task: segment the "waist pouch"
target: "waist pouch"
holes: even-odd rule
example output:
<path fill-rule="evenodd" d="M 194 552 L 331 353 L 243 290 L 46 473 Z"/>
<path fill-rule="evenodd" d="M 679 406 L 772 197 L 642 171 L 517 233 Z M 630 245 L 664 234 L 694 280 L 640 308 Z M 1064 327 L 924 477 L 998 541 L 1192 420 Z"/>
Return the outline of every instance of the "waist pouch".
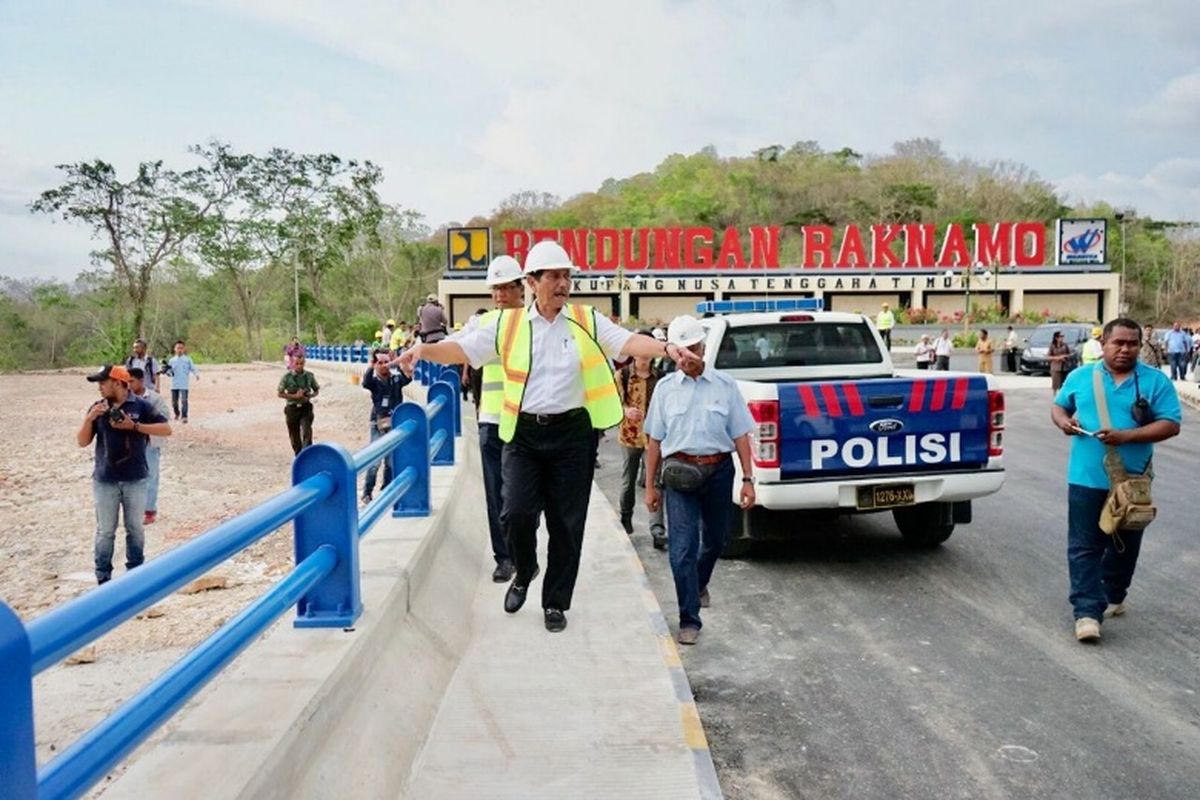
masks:
<path fill-rule="evenodd" d="M 680 492 L 694 492 L 701 488 L 720 466 L 724 462 L 720 461 L 709 464 L 696 464 L 669 456 L 663 463 L 662 470 L 662 483 L 667 487 Z"/>
<path fill-rule="evenodd" d="M 1113 535 L 1120 531 L 1141 531 L 1155 519 L 1157 511 L 1151 496 L 1151 473 L 1141 475 L 1126 475 L 1124 479 L 1113 480 L 1099 519 L 1099 527 L 1106 534 Z"/>

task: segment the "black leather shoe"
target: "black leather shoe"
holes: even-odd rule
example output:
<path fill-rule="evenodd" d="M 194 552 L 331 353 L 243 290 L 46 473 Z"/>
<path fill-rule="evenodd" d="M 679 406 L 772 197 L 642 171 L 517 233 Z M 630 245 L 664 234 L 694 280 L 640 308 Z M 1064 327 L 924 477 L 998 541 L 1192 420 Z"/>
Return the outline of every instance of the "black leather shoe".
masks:
<path fill-rule="evenodd" d="M 492 580 L 497 583 L 502 583 L 510 581 L 513 577 L 515 570 L 513 563 L 507 559 L 503 559 L 497 563 L 492 575 Z"/>
<path fill-rule="evenodd" d="M 504 602 L 504 608 L 507 613 L 511 614 L 515 613 L 521 609 L 525 602 L 528 590 L 528 585 L 521 586 L 514 581 L 510 586 L 505 595 Z"/>
<path fill-rule="evenodd" d="M 621 525 L 626 533 L 631 535 L 633 533 L 632 514 L 622 514 L 620 518 Z"/>
<path fill-rule="evenodd" d="M 544 611 L 546 629 L 550 632 L 561 632 L 567 627 L 567 621 L 564 612 L 556 608 L 547 608 Z"/>

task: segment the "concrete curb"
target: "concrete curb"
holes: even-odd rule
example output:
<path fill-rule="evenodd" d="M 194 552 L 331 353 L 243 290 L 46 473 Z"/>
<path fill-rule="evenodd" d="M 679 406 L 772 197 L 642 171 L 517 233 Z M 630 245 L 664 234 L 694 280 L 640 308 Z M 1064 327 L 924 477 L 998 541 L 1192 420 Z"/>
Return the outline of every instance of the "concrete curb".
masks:
<path fill-rule="evenodd" d="M 695 700 L 674 639 L 671 634 L 666 618 L 650 584 L 644 565 L 632 543 L 626 539 L 626 546 L 642 592 L 642 597 L 650 627 L 658 641 L 664 665 L 670 674 L 680 705 L 681 722 L 684 738 L 692 752 L 694 766 L 702 800 L 722 800 L 723 794 Z M 619 526 L 619 518 L 614 511 L 612 522 L 614 526 Z"/>
<path fill-rule="evenodd" d="M 426 518 L 382 519 L 361 544 L 364 614 L 352 630 L 296 630 L 286 616 L 249 649 L 170 724 L 164 741 L 148 750 L 105 794 L 115 798 L 173 797 L 242 798 L 394 798 L 400 795 L 410 767 L 423 745 L 446 688 L 472 635 L 471 602 L 483 571 L 484 549 L 472 534 L 485 524 L 481 484 L 458 479 L 479 469 L 473 449 L 458 442 L 459 459 L 455 467 L 434 469 L 432 490 L 435 514 Z"/>

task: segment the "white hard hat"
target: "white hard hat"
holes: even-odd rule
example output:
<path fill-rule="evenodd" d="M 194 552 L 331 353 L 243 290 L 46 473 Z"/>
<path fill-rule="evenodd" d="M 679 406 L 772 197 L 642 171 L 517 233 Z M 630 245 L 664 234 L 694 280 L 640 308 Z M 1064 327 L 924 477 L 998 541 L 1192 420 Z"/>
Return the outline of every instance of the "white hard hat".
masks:
<path fill-rule="evenodd" d="M 666 341 L 667 336 L 665 331 L 661 327 L 657 327 L 652 330 L 651 334 L 654 339 L 661 341 Z"/>
<path fill-rule="evenodd" d="M 548 269 L 569 269 L 573 271 L 578 270 L 563 247 L 558 242 L 551 240 L 544 240 L 534 245 L 529 251 L 526 257 L 524 267 L 524 275 L 530 275 Z"/>
<path fill-rule="evenodd" d="M 489 287 L 511 283 L 522 279 L 522 271 L 520 265 L 513 257 L 506 255 L 501 255 L 492 260 L 488 267 L 487 272 L 486 282 Z"/>
<path fill-rule="evenodd" d="M 668 326 L 667 341 L 681 347 L 687 347 L 702 341 L 706 338 L 706 334 L 699 321 L 687 314 L 674 319 Z"/>

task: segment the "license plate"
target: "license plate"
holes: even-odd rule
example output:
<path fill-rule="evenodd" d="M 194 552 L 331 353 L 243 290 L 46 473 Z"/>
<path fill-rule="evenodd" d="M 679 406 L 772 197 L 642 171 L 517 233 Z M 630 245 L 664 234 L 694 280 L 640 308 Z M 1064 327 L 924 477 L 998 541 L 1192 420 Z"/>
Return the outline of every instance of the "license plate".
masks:
<path fill-rule="evenodd" d="M 913 484 L 891 484 L 887 485 L 870 485 L 858 487 L 856 503 L 859 510 L 888 508 L 915 504 L 915 488 Z"/>

